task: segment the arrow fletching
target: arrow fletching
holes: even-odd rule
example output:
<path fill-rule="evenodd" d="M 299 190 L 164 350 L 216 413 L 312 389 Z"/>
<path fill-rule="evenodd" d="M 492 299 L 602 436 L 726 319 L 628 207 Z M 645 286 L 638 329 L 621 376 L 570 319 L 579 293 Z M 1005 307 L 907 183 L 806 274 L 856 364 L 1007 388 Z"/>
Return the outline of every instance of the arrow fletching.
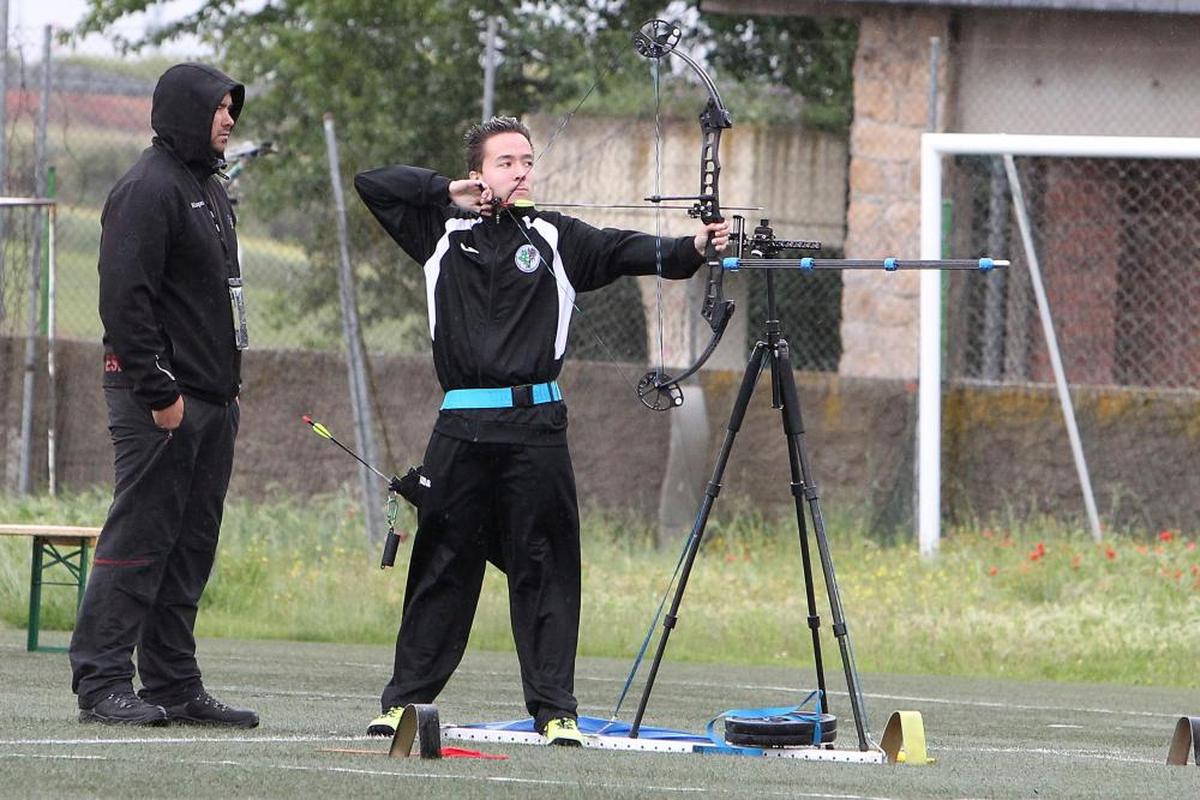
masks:
<path fill-rule="evenodd" d="M 310 426 L 315 434 L 323 438 L 332 440 L 333 436 L 323 424 L 315 421 L 308 415 L 303 415 L 302 420 Z"/>

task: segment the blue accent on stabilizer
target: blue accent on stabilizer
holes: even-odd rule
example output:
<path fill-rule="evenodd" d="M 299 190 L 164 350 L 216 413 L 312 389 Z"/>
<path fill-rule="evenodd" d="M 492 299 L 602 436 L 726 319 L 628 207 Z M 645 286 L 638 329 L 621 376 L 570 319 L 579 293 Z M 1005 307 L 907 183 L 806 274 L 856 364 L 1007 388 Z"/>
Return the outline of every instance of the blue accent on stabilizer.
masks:
<path fill-rule="evenodd" d="M 994 263 L 993 259 L 984 257 L 985 258 L 980 258 L 978 263 L 980 271 L 986 272 L 991 271 L 994 267 Z"/>
<path fill-rule="evenodd" d="M 898 268 L 898 261 L 895 257 L 884 258 L 883 266 L 886 271 L 896 271 Z"/>
<path fill-rule="evenodd" d="M 811 257 L 801 257 L 799 266 L 802 271 L 812 271 L 815 266 L 814 259 Z"/>
<path fill-rule="evenodd" d="M 725 270 L 732 271 L 738 271 L 740 268 L 740 259 L 736 257 L 727 257 L 722 260 L 722 265 Z"/>

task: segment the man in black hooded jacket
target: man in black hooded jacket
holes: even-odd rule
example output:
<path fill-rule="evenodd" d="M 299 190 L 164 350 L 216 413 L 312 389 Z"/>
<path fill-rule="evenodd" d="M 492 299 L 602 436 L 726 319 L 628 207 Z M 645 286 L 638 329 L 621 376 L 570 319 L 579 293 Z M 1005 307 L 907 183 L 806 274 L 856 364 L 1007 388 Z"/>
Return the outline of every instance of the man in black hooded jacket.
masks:
<path fill-rule="evenodd" d="M 247 345 L 234 217 L 228 197 L 215 175 L 244 101 L 244 87 L 211 66 L 181 63 L 165 71 L 154 90 L 151 121 L 156 136 L 137 162 L 113 187 L 101 215 L 99 311 L 104 325 L 104 388 L 115 455 L 114 499 L 97 546 L 93 570 L 71 642 L 70 658 L 81 721 L 153 725 L 172 721 L 245 727 L 259 724 L 255 712 L 228 707 L 206 692 L 195 656 L 194 626 L 198 604 L 213 565 L 238 426 L 241 352 Z M 132 657 L 135 649 L 142 692 L 134 694 Z"/>

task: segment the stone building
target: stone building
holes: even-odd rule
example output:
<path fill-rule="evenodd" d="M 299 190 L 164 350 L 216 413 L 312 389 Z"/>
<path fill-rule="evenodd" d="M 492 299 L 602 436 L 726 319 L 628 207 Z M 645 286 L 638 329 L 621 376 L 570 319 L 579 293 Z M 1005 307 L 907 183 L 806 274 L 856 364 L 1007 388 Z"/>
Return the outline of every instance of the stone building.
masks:
<path fill-rule="evenodd" d="M 1200 66 L 1200 1 L 1176 0 L 706 0 L 704 12 L 854 17 L 860 25 L 854 72 L 854 110 L 849 142 L 849 193 L 845 245 L 846 257 L 917 256 L 919 139 L 929 129 L 957 132 L 1164 136 L 1193 136 L 1200 128 L 1200 89 L 1193 78 Z M 1042 239 L 1043 260 L 1070 259 L 1087 273 L 1065 270 L 1047 273 L 1047 289 L 1058 317 L 1080 320 L 1063 331 L 1063 351 L 1085 352 L 1071 382 L 1110 385 L 1200 386 L 1200 373 L 1186 352 L 1200 330 L 1179 320 L 1200 298 L 1179 261 L 1200 237 L 1200 209 L 1169 188 L 1156 197 L 1143 190 L 1158 177 L 1100 160 L 1070 167 L 1051 159 L 1037 167 L 1037 212 L 1058 215 L 1065 223 Z M 917 373 L 917 276 L 847 273 L 843 282 L 842 375 L 911 378 Z M 1044 352 L 1033 342 L 1005 379 L 1039 382 L 1051 379 Z M 1185 188 L 1200 176 L 1193 165 L 1175 163 L 1172 183 Z M 934 36 L 940 58 L 933 79 Z"/>

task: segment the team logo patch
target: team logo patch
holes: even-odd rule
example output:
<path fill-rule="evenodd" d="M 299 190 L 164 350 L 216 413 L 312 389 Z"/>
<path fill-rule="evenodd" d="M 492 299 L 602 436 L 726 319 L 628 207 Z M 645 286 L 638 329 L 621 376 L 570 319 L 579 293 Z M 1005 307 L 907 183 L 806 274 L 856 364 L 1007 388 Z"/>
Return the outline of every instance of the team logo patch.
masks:
<path fill-rule="evenodd" d="M 518 269 L 525 273 L 532 273 L 537 270 L 540 262 L 540 255 L 537 249 L 531 244 L 525 244 L 518 249 L 515 255 L 514 262 Z"/>

